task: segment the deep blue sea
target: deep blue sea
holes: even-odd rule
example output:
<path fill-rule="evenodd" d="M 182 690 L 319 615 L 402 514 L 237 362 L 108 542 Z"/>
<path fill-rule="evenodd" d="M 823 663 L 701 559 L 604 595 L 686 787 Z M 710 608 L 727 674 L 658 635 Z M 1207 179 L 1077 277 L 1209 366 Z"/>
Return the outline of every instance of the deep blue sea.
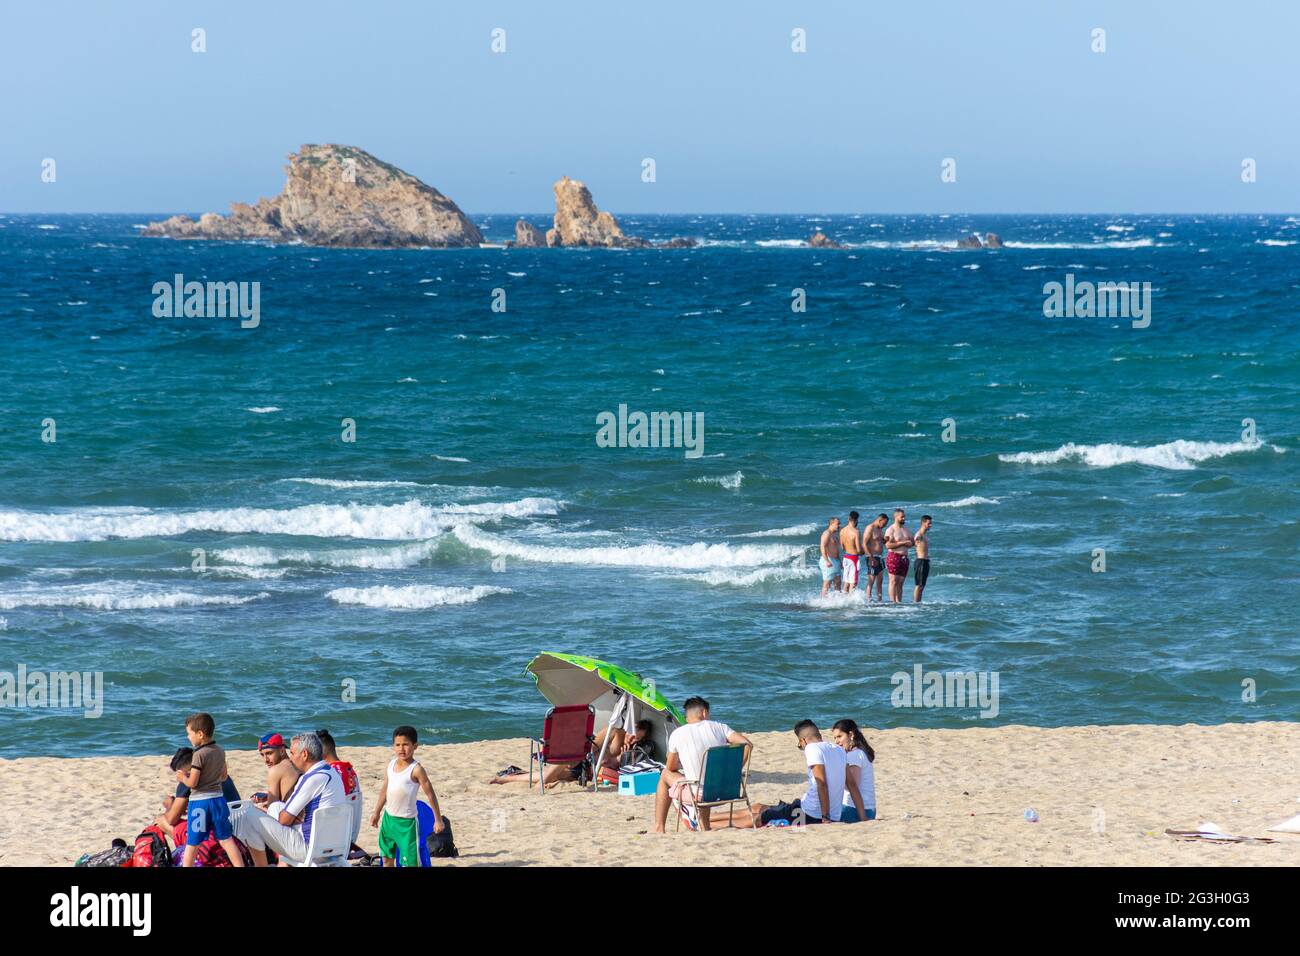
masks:
<path fill-rule="evenodd" d="M 383 744 L 393 724 L 413 722 L 431 742 L 536 734 L 545 705 L 522 668 L 541 649 L 593 654 L 642 672 L 673 699 L 703 693 L 721 718 L 743 730 L 785 729 L 798 718 L 854 717 L 868 727 L 1294 720 L 1300 703 L 1300 480 L 1300 216 L 622 216 L 629 234 L 704 238 L 694 250 L 347 250 L 140 238 L 152 215 L 0 216 L 0 670 L 104 672 L 103 716 L 61 709 L 0 709 L 0 755 L 164 752 L 183 742 L 184 715 L 208 709 L 227 745 L 250 746 L 256 733 L 329 727 L 344 744 Z M 827 517 L 901 507 L 935 516 L 926 603 L 879 607 L 855 597 L 820 600 L 814 548 Z M 152 287 L 180 273 L 186 280 L 260 282 L 260 325 L 245 330 L 236 318 L 156 318 Z M 894 708 L 892 673 L 923 669 L 999 673 L 999 716 L 984 722 L 972 708 Z M 1044 283 L 1149 281 L 1152 320 L 1044 317 Z M 597 415 L 627 409 L 703 413 L 703 449 L 599 447 Z M 956 251 L 951 244 L 973 229 L 1001 234 L 1003 250 Z M 794 247 L 816 228 L 850 245 L 841 251 Z M 491 240 L 510 237 L 515 216 L 478 217 Z"/>

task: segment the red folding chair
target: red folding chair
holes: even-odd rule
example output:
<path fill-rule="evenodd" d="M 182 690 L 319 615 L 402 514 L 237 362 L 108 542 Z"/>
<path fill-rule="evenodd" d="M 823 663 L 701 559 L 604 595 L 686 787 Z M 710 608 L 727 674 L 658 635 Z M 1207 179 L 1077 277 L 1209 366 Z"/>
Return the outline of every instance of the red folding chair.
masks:
<path fill-rule="evenodd" d="M 541 738 L 530 738 L 529 788 L 531 788 L 534 763 L 538 768 L 540 790 L 545 793 L 545 772 L 547 763 L 580 763 L 588 760 L 593 752 L 595 712 L 591 705 L 573 705 L 553 708 L 547 713 Z"/>

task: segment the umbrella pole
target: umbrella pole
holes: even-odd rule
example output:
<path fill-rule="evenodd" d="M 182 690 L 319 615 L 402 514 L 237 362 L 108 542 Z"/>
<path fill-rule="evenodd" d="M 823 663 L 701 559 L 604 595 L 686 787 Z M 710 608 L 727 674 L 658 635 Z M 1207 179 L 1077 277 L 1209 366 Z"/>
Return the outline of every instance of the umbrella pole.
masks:
<path fill-rule="evenodd" d="M 598 791 L 599 776 L 600 770 L 603 765 L 603 759 L 609 744 L 610 733 L 627 703 L 629 695 L 621 693 L 617 704 L 611 713 L 598 759 L 593 769 L 593 792 Z"/>

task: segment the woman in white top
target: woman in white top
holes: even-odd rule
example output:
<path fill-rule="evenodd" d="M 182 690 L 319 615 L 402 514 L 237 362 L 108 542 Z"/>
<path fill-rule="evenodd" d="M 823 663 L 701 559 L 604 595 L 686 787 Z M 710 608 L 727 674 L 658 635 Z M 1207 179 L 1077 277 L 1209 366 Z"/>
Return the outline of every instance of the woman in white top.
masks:
<path fill-rule="evenodd" d="M 856 723 L 849 719 L 842 719 L 833 724 L 832 735 L 833 742 L 846 751 L 847 765 L 840 822 L 847 823 L 876 819 L 876 806 L 873 763 L 875 754 Z"/>

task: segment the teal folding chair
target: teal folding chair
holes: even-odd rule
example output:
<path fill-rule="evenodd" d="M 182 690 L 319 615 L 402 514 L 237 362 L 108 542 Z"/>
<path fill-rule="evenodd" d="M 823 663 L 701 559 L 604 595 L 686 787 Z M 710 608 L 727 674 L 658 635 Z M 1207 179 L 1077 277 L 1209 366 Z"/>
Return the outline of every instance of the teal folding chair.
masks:
<path fill-rule="evenodd" d="M 680 830 L 681 820 L 685 817 L 690 828 L 697 831 L 700 827 L 698 812 L 701 808 L 710 808 L 727 804 L 730 812 L 736 802 L 743 802 L 752 816 L 752 807 L 747 792 L 747 770 L 745 766 L 746 744 L 732 744 L 711 748 L 705 752 L 699 780 L 687 780 L 686 785 L 692 797 L 691 806 L 680 804 L 676 828 Z"/>

